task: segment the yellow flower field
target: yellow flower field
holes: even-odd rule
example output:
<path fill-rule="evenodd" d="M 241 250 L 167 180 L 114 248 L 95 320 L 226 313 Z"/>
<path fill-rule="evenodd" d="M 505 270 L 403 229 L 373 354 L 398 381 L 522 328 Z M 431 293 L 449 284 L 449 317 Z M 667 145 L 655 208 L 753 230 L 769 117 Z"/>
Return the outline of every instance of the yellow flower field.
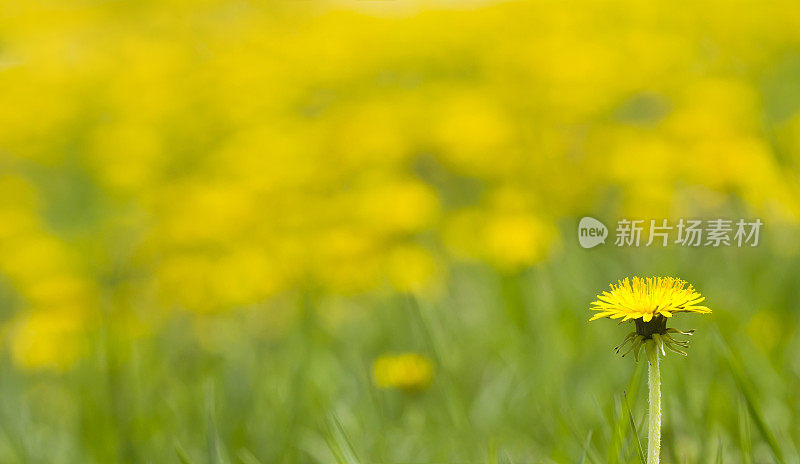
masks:
<path fill-rule="evenodd" d="M 638 426 L 642 369 L 602 352 L 617 335 L 612 325 L 588 329 L 586 308 L 598 288 L 629 275 L 678 275 L 715 300 L 714 318 L 703 318 L 693 355 L 664 366 L 671 411 L 665 411 L 662 453 L 666 462 L 799 462 L 797 311 L 800 247 L 800 12 L 792 2 L 594 2 L 363 0 L 0 1 L 0 463 L 210 462 L 214 463 L 447 462 L 638 462 L 627 407 Z M 588 251 L 578 247 L 574 228 L 584 215 L 599 218 L 612 229 L 618 220 L 743 219 L 764 221 L 760 242 L 754 247 L 615 246 L 613 229 L 604 245 Z"/>

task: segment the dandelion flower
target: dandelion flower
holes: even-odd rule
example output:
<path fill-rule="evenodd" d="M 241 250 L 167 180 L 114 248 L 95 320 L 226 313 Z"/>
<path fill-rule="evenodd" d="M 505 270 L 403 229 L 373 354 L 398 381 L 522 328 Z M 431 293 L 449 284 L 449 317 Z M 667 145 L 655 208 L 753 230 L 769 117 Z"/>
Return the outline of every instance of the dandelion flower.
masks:
<path fill-rule="evenodd" d="M 641 348 L 645 348 L 649 364 L 649 431 L 647 464 L 658 464 L 660 451 L 661 395 L 660 388 L 659 354 L 666 355 L 666 349 L 685 356 L 687 353 L 679 348 L 688 348 L 688 341 L 676 340 L 673 335 L 692 335 L 695 330 L 683 331 L 667 327 L 667 321 L 680 312 L 691 312 L 703 314 L 712 313 L 708 307 L 700 305 L 705 299 L 694 287 L 681 279 L 670 277 L 656 277 L 646 278 L 634 277 L 631 279 L 627 278 L 610 285 L 611 289 L 597 296 L 597 300 L 592 303 L 590 309 L 597 312 L 589 321 L 605 318 L 619 319 L 620 323 L 631 320 L 635 322 L 635 331 L 630 332 L 615 350 L 619 353 L 629 344 L 631 345 L 621 353 L 623 357 L 632 351 L 637 362 Z"/>
<path fill-rule="evenodd" d="M 655 277 L 647 278 L 633 277 L 632 279 L 626 278 L 610 285 L 611 289 L 597 296 L 590 309 L 597 312 L 589 321 L 607 317 L 611 319 L 621 319 L 621 323 L 632 319 L 635 323 L 636 330 L 630 333 L 616 349 L 618 353 L 630 342 L 630 348 L 623 352 L 623 356 L 633 351 L 637 361 L 640 349 L 645 345 L 647 340 L 653 340 L 660 352 L 665 355 L 665 348 L 685 356 L 685 352 L 679 349 L 688 347 L 688 342 L 675 340 L 673 334 L 691 335 L 693 331 L 685 332 L 665 326 L 675 313 L 684 312 L 693 312 L 703 314 L 712 312 L 708 307 L 700 305 L 705 299 L 694 287 L 681 279 L 670 277 Z"/>
<path fill-rule="evenodd" d="M 591 310 L 599 312 L 590 319 L 594 320 L 605 317 L 626 321 L 632 319 L 641 319 L 646 323 L 659 316 L 670 318 L 675 312 L 686 312 L 711 313 L 710 309 L 698 304 L 706 299 L 696 291 L 693 286 L 680 279 L 671 277 L 644 278 L 634 277 L 631 282 L 629 278 L 619 281 L 617 285 L 611 284 L 611 292 L 604 292 L 598 296 L 598 301 L 593 302 Z"/>

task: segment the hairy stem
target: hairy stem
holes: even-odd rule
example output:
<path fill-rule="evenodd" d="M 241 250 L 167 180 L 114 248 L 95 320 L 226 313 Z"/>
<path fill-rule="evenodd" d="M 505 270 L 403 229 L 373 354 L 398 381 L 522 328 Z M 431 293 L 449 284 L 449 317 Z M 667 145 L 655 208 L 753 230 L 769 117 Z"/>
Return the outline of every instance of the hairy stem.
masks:
<path fill-rule="evenodd" d="M 651 339 L 646 341 L 646 349 L 649 365 L 649 418 L 648 441 L 647 464 L 658 464 L 660 452 L 661 418 L 661 402 L 660 377 L 658 351 L 654 341 Z"/>

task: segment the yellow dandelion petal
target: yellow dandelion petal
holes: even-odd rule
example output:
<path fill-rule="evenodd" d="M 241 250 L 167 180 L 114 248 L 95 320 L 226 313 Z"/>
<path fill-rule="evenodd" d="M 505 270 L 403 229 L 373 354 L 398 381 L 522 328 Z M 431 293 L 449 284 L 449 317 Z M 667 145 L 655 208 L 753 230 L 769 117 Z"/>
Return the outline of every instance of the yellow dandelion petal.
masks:
<path fill-rule="evenodd" d="M 695 288 L 682 279 L 672 277 L 626 278 L 610 285 L 610 291 L 605 291 L 597 295 L 597 300 L 591 303 L 590 309 L 599 313 L 592 315 L 591 320 L 595 320 L 606 317 L 613 319 L 650 321 L 657 317 L 671 318 L 676 312 L 692 312 L 706 314 L 711 312 L 709 307 L 697 305 L 706 300 Z"/>

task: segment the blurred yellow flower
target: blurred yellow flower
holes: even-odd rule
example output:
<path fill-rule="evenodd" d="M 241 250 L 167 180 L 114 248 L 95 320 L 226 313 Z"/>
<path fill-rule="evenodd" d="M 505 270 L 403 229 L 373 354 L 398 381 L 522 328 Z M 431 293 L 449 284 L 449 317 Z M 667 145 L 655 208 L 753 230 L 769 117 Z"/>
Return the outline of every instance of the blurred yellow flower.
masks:
<path fill-rule="evenodd" d="M 112 189 L 126 190 L 139 189 L 150 186 L 157 177 L 160 171 L 161 165 L 167 157 L 162 151 L 160 135 L 155 129 L 143 124 L 134 122 L 99 126 L 94 135 L 91 147 L 87 154 L 87 162 L 97 174 L 102 183 Z"/>
<path fill-rule="evenodd" d="M 516 164 L 511 156 L 514 131 L 511 120 L 498 103 L 486 98 L 479 97 L 477 92 L 468 91 L 443 101 L 442 106 L 442 113 L 433 129 L 433 133 L 437 143 L 441 146 L 443 159 L 456 171 L 479 176 L 502 174 L 507 174 Z"/>
<path fill-rule="evenodd" d="M 555 238 L 556 233 L 552 225 L 532 215 L 523 213 L 524 214 L 502 214 L 489 217 L 483 231 L 486 258 L 500 269 L 507 270 L 516 270 L 544 260 Z"/>
<path fill-rule="evenodd" d="M 407 391 L 414 391 L 427 388 L 433 378 L 434 371 L 432 362 L 426 357 L 417 353 L 405 353 L 393 355 L 384 355 L 374 361 L 372 370 L 373 380 L 376 386 L 386 389 L 395 388 Z"/>
<path fill-rule="evenodd" d="M 437 262 L 426 249 L 416 245 L 401 245 L 396 247 L 389 253 L 387 261 L 389 279 L 394 289 L 403 292 L 414 292 L 426 290 L 436 283 L 437 277 Z"/>
<path fill-rule="evenodd" d="M 86 322 L 85 313 L 82 308 L 62 307 L 64 308 L 35 310 L 19 316 L 12 324 L 10 334 L 10 348 L 12 357 L 17 364 L 30 369 L 50 368 L 55 369 L 66 369 L 73 365 L 83 353 L 87 343 L 86 334 Z"/>
<path fill-rule="evenodd" d="M 766 310 L 760 310 L 749 320 L 746 326 L 746 331 L 749 337 L 754 344 L 763 350 L 768 351 L 776 347 L 781 341 L 785 332 L 785 326 L 784 322 L 774 311 Z"/>
<path fill-rule="evenodd" d="M 406 179 L 393 181 L 383 182 L 378 186 L 371 188 L 366 188 L 359 194 L 360 212 L 366 225 L 387 233 L 408 233 L 417 232 L 430 226 L 437 216 L 439 208 L 438 198 L 432 188 L 417 180 Z"/>

